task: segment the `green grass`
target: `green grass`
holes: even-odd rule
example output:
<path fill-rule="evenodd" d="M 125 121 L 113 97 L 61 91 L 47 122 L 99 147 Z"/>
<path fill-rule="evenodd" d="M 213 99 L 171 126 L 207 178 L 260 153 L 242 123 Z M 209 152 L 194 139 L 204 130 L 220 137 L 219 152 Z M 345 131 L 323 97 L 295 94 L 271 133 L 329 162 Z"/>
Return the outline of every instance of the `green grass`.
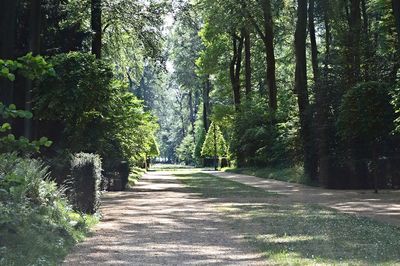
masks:
<path fill-rule="evenodd" d="M 155 164 L 151 166 L 151 171 L 178 171 L 188 169 L 192 169 L 195 167 L 191 166 L 184 165 L 178 164 Z"/>
<path fill-rule="evenodd" d="M 303 167 L 299 166 L 296 166 L 288 168 L 226 168 L 222 171 L 241 174 L 250 175 L 262 178 L 273 179 L 286 182 L 303 184 L 310 185 L 316 185 L 311 182 L 308 177 L 304 175 Z"/>
<path fill-rule="evenodd" d="M 314 205 L 291 204 L 284 200 L 283 196 L 278 197 L 265 191 L 245 185 L 206 174 L 200 173 L 177 173 L 176 175 L 189 189 L 207 198 L 213 198 L 218 210 L 226 216 L 226 222 L 245 236 L 247 240 L 264 253 L 267 263 L 278 265 L 400 265 L 400 228 L 368 219 L 340 213 L 331 209 Z"/>

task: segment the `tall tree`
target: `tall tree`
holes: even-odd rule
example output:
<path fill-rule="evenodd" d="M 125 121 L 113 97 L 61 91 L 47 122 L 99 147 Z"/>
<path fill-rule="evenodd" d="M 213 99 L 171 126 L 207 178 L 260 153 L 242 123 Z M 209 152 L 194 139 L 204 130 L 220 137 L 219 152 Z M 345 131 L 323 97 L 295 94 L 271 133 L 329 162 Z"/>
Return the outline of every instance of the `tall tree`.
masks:
<path fill-rule="evenodd" d="M 102 0 L 91 0 L 91 27 L 93 32 L 92 45 L 92 53 L 99 59 L 101 58 L 102 46 Z"/>
<path fill-rule="evenodd" d="M 295 90 L 297 94 L 301 129 L 300 129 L 303 146 L 304 156 L 304 165 L 305 173 L 313 179 L 315 179 L 317 175 L 317 165 L 313 142 L 313 132 L 310 113 L 309 95 L 307 85 L 307 67 L 306 48 L 307 26 L 307 0 L 298 0 L 297 22 L 296 26 L 295 39 L 296 70 L 295 75 Z"/>
<path fill-rule="evenodd" d="M 360 0 L 350 0 L 350 13 L 347 9 L 347 16 L 349 26 L 348 45 L 348 63 L 350 68 L 348 73 L 349 77 L 348 84 L 350 87 L 355 85 L 360 79 L 361 52 L 360 50 L 361 34 L 361 10 L 360 6 L 361 2 Z"/>
<path fill-rule="evenodd" d="M 400 1 L 398 0 L 392 0 L 392 5 L 393 13 L 395 18 L 397 33 L 398 43 L 399 49 L 400 51 Z"/>
<path fill-rule="evenodd" d="M 245 89 L 247 97 L 251 92 L 252 90 L 252 75 L 251 56 L 251 35 L 248 28 L 245 27 L 243 30 L 244 41 L 245 57 Z"/>
<path fill-rule="evenodd" d="M 234 101 L 236 109 L 238 110 L 241 102 L 241 87 L 240 78 L 242 62 L 242 57 L 244 42 L 244 36 L 242 35 L 237 35 L 237 33 L 233 33 L 231 34 L 232 42 L 233 56 L 232 57 L 230 67 L 230 76 L 234 97 Z"/>
<path fill-rule="evenodd" d="M 14 0 L 4 0 L 0 2 L 0 59 L 14 59 L 16 29 L 17 15 L 17 9 L 18 1 Z M 13 83 L 6 79 L 0 78 L 0 100 L 7 105 L 11 104 L 13 95 Z"/>
<path fill-rule="evenodd" d="M 266 77 L 265 82 L 268 89 L 269 108 L 272 113 L 275 113 L 277 109 L 277 95 L 276 72 L 276 62 L 274 44 L 274 26 L 272 13 L 271 0 L 262 0 L 258 1 L 260 8 L 262 12 L 262 24 L 261 26 L 255 17 L 254 17 L 250 8 L 246 2 L 246 0 L 242 0 L 241 3 L 243 11 L 244 11 L 254 27 L 257 33 L 262 40 L 266 54 Z"/>
<path fill-rule="evenodd" d="M 315 21 L 315 16 L 314 12 L 315 8 L 315 0 L 309 0 L 309 7 L 308 14 L 309 20 L 308 18 L 309 24 L 308 23 L 309 29 L 311 48 L 311 57 L 313 73 L 314 81 L 316 87 L 318 86 L 319 80 L 319 76 L 318 55 L 318 50 L 316 38 Z"/>
<path fill-rule="evenodd" d="M 28 38 L 29 51 L 34 55 L 38 55 L 40 52 L 41 30 L 41 15 L 42 5 L 41 0 L 32 0 L 31 2 L 29 20 L 29 40 Z M 31 80 L 27 79 L 26 81 L 25 100 L 25 111 L 32 111 L 32 94 L 33 84 Z M 29 139 L 33 138 L 32 137 L 32 119 L 25 119 L 24 124 L 24 136 Z"/>
<path fill-rule="evenodd" d="M 210 100 L 211 84 L 210 77 L 211 76 L 207 75 L 206 76 L 203 87 L 203 121 L 204 127 L 206 132 L 208 132 L 210 125 L 210 117 L 211 111 Z"/>

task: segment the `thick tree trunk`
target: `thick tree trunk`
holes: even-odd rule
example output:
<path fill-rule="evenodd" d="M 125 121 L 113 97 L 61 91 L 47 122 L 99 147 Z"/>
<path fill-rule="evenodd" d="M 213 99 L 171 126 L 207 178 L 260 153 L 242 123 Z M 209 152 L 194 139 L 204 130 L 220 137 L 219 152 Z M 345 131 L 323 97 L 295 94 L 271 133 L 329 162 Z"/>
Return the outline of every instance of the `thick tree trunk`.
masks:
<path fill-rule="evenodd" d="M 398 0 L 392 0 L 392 6 L 393 12 L 395 19 L 396 26 L 397 32 L 398 43 L 399 51 L 400 49 L 400 1 Z"/>
<path fill-rule="evenodd" d="M 392 0 L 392 5 L 393 13 L 395 20 L 396 27 L 397 33 L 397 62 L 395 62 L 393 69 L 393 74 L 391 75 L 394 82 L 397 78 L 397 74 L 398 70 L 400 67 L 400 24 L 400 1 L 398 0 Z"/>
<path fill-rule="evenodd" d="M 295 83 L 298 100 L 298 104 L 299 108 L 301 129 L 300 131 L 303 143 L 304 159 L 304 168 L 305 172 L 311 179 L 315 179 L 317 171 L 317 166 L 313 143 L 312 125 L 311 121 L 309 99 L 307 84 L 306 47 L 307 25 L 307 0 L 298 0 L 298 18 L 296 27 L 295 40 L 296 69 L 295 78 Z"/>
<path fill-rule="evenodd" d="M 242 36 L 238 36 L 234 33 L 233 35 L 232 33 L 233 56 L 231 60 L 230 69 L 230 76 L 233 93 L 235 107 L 237 111 L 239 110 L 241 101 L 241 93 L 240 78 L 242 59 L 242 55 L 244 43 L 244 37 Z"/>
<path fill-rule="evenodd" d="M 248 29 L 244 29 L 243 32 L 245 43 L 244 42 L 245 52 L 245 84 L 246 96 L 250 95 L 252 90 L 252 82 L 251 84 L 252 78 L 251 58 L 251 37 L 250 33 Z"/>
<path fill-rule="evenodd" d="M 30 17 L 29 24 L 30 28 L 29 35 L 29 51 L 34 55 L 38 55 L 40 52 L 40 42 L 41 36 L 40 38 L 41 28 L 41 0 L 32 0 L 30 8 Z M 31 112 L 32 110 L 32 96 L 33 82 L 30 80 L 26 80 L 25 101 L 25 110 Z M 24 136 L 29 139 L 33 138 L 32 137 L 32 119 L 24 119 Z"/>
<path fill-rule="evenodd" d="M 2 0 L 0 3 L 0 59 L 4 59 L 9 60 L 15 59 L 14 51 L 15 47 L 16 27 L 17 18 L 16 14 L 18 1 L 16 0 Z M 9 81 L 10 80 L 4 78 L 0 78 L 0 101 L 7 105 L 11 104 L 13 100 L 13 82 Z"/>
<path fill-rule="evenodd" d="M 205 131 L 208 132 L 210 125 L 210 118 L 209 116 L 211 112 L 210 103 L 211 82 L 209 75 L 207 75 L 204 83 L 203 90 L 203 122 Z"/>
<path fill-rule="evenodd" d="M 188 97 L 189 112 L 191 127 L 192 125 L 191 132 L 193 140 L 193 143 L 196 144 L 195 129 L 195 120 L 196 120 L 195 116 L 193 100 L 193 92 L 190 90 Z"/>
<path fill-rule="evenodd" d="M 354 86 L 360 79 L 360 75 L 361 55 L 360 51 L 361 31 L 361 17 L 360 0 L 351 0 L 350 15 L 348 19 L 349 23 L 349 40 L 348 57 L 350 69 L 349 70 L 349 78 L 348 82 L 349 87 Z"/>
<path fill-rule="evenodd" d="M 272 14 L 271 8 L 271 4 L 270 0 L 262 0 L 262 5 L 264 21 L 264 32 L 265 32 L 263 40 L 266 52 L 267 71 L 266 72 L 266 82 L 269 92 L 269 107 L 271 112 L 275 113 L 277 109 L 277 96 L 276 73 L 276 63 L 274 47 L 274 34 Z"/>
<path fill-rule="evenodd" d="M 318 51 L 316 39 L 315 23 L 314 18 L 315 1 L 314 0 L 310 0 L 309 3 L 309 8 L 308 12 L 309 16 L 309 29 L 311 48 L 311 57 L 313 73 L 315 87 L 319 87 L 319 77 L 320 79 L 318 60 Z"/>
<path fill-rule="evenodd" d="M 328 100 L 327 91 L 327 85 L 329 77 L 330 52 L 331 50 L 331 30 L 328 9 L 329 8 L 328 3 L 325 2 L 324 11 L 325 42 L 324 69 L 324 73 L 323 78 L 325 82 L 321 82 L 315 92 L 316 110 L 317 145 L 319 174 L 319 179 L 321 186 L 328 187 L 332 186 L 332 181 L 334 173 L 332 174 L 333 164 L 329 146 L 329 108 L 330 104 Z"/>
<path fill-rule="evenodd" d="M 91 3 L 91 27 L 93 32 L 92 47 L 92 53 L 99 59 L 101 58 L 102 42 L 102 7 L 101 0 L 92 0 Z"/>

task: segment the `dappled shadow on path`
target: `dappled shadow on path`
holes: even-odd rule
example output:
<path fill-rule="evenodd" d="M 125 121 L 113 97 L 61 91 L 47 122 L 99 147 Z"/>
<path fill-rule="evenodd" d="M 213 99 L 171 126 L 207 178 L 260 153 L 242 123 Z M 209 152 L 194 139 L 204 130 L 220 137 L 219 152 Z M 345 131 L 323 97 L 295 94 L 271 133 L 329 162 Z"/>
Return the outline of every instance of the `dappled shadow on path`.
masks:
<path fill-rule="evenodd" d="M 146 175 L 132 191 L 109 193 L 105 194 L 103 198 L 102 211 L 104 218 L 98 226 L 92 237 L 85 242 L 78 245 L 65 261 L 65 265 L 187 265 L 191 264 L 200 265 L 264 265 L 260 254 L 247 247 L 243 238 L 224 221 L 209 205 L 209 200 L 199 198 L 196 193 L 191 193 L 172 177 L 166 173 L 154 172 Z"/>

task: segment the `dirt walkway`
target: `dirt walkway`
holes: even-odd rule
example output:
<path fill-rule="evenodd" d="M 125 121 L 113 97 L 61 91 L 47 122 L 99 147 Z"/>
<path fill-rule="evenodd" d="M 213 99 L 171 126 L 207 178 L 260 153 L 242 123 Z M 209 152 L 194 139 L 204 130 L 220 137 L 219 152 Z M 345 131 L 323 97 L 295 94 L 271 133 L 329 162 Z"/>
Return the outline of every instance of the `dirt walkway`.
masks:
<path fill-rule="evenodd" d="M 340 190 L 330 190 L 283 182 L 269 179 L 265 179 L 252 176 L 232 173 L 211 171 L 207 171 L 207 173 L 255 187 L 263 188 L 271 192 L 275 192 L 288 197 L 282 197 L 283 201 L 298 203 L 317 204 L 333 208 L 342 212 L 368 217 L 395 225 L 400 227 L 400 190 L 394 191 L 385 190 L 376 195 L 373 191 L 360 190 L 356 191 Z"/>
<path fill-rule="evenodd" d="M 101 223 L 97 226 L 93 235 L 83 243 L 79 244 L 66 259 L 64 265 L 223 265 L 264 265 L 261 254 L 249 247 L 245 240 L 233 229 L 229 227 L 212 207 L 210 202 L 191 193 L 172 176 L 168 173 L 154 172 L 146 175 L 133 190 L 129 192 L 109 193 L 105 194 L 101 211 L 104 217 Z"/>

